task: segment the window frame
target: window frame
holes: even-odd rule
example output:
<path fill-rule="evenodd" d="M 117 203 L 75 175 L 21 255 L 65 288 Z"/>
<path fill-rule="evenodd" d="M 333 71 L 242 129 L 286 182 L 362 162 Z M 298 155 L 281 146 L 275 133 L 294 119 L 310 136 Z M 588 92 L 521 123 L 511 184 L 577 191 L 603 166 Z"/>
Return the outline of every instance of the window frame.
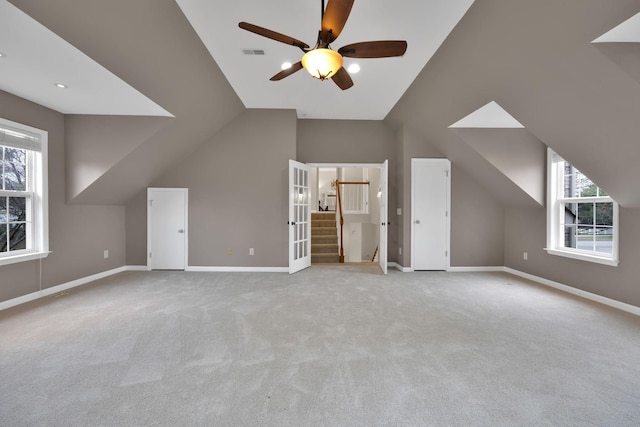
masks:
<path fill-rule="evenodd" d="M 0 146 L 22 149 L 27 150 L 27 182 L 28 186 L 25 191 L 5 190 L 0 189 L 0 197 L 27 197 L 27 212 L 26 225 L 27 240 L 25 249 L 0 253 L 0 266 L 45 258 L 49 253 L 48 194 L 48 132 L 23 124 L 0 118 Z M 4 130 L 21 134 L 27 136 L 22 144 L 15 137 L 9 141 L 5 139 Z"/>
<path fill-rule="evenodd" d="M 610 196 L 564 197 L 564 180 L 560 178 L 565 174 L 561 171 L 562 165 L 567 161 L 548 147 L 547 152 L 547 243 L 546 252 L 550 254 L 590 262 L 616 267 L 619 263 L 619 205 Z M 564 203 L 613 203 L 612 220 L 612 254 L 569 247 L 564 246 L 564 228 L 562 219 L 565 214 Z M 596 224 L 593 226 L 595 232 Z"/>

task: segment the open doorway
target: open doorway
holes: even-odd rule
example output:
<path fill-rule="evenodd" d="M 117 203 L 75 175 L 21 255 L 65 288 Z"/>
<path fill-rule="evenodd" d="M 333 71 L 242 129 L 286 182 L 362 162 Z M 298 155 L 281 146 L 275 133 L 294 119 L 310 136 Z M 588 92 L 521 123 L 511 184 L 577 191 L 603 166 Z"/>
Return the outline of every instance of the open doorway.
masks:
<path fill-rule="evenodd" d="M 312 212 L 311 245 L 311 264 L 339 263 L 342 256 L 345 264 L 376 265 L 380 264 L 381 210 L 381 166 L 365 164 L 310 164 L 310 187 Z"/>

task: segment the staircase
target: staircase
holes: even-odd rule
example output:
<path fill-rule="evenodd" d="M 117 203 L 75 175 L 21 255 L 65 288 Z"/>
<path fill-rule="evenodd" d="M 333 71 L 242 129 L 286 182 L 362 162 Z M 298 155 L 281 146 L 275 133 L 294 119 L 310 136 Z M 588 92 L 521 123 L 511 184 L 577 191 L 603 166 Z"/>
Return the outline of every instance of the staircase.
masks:
<path fill-rule="evenodd" d="M 336 216 L 335 212 L 329 212 L 325 213 L 311 213 L 311 263 L 339 263 L 338 240 L 336 222 Z"/>

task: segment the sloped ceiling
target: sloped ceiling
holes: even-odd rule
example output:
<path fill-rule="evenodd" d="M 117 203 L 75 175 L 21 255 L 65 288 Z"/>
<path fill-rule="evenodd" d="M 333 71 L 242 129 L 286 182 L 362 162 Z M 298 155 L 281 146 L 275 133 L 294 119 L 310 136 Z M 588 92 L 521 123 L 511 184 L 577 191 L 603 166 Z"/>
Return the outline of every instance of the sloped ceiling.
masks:
<path fill-rule="evenodd" d="M 0 89 L 66 114 L 115 114 L 159 116 L 171 117 L 171 114 L 68 42 L 7 1 L 0 0 L 0 63 L 2 74 L 0 81 Z"/>
<path fill-rule="evenodd" d="M 175 116 L 152 120 L 142 117 L 135 126 L 130 120 L 114 115 L 86 116 L 67 121 L 67 135 L 72 138 L 67 155 L 67 168 L 75 171 L 67 174 L 67 192 L 71 203 L 94 204 L 123 204 L 151 183 L 153 179 L 167 170 L 177 159 L 182 158 L 213 135 L 245 109 L 241 102 L 175 2 L 171 0 L 113 0 L 105 1 L 59 0 L 48 2 L 36 2 L 25 0 L 14 0 L 12 3 L 117 76 Z M 120 134 L 119 129 L 126 122 L 129 129 L 144 138 L 128 147 L 116 144 L 110 147 L 115 153 L 101 159 L 99 167 L 87 173 L 81 172 L 86 165 L 86 150 L 79 148 L 84 145 L 102 151 L 110 136 L 117 138 Z M 89 121 L 98 134 L 93 139 L 87 127 Z M 99 174 L 90 174 L 99 169 Z"/>
<path fill-rule="evenodd" d="M 477 0 L 446 42 L 404 95 L 388 117 L 389 122 L 408 127 L 419 133 L 508 204 L 509 189 L 505 182 L 486 172 L 477 155 L 449 126 L 492 100 L 504 108 L 535 137 L 570 161 L 608 192 L 624 207 L 640 207 L 640 192 L 635 184 L 640 181 L 640 168 L 636 167 L 640 159 L 640 84 L 590 42 L 640 11 L 640 1 L 616 0 L 615 5 L 597 0 L 529 1 Z"/>
<path fill-rule="evenodd" d="M 640 83 L 634 66 L 637 62 L 637 45 L 633 43 L 608 49 L 605 43 L 591 42 L 640 12 L 640 0 L 616 0 L 615 4 L 600 0 L 476 0 L 440 48 L 417 76 L 386 118 L 390 126 L 404 126 L 435 147 L 507 205 L 531 206 L 531 197 L 449 126 L 494 100 L 541 143 L 551 147 L 589 176 L 624 207 L 640 207 L 640 193 L 634 184 L 640 181 L 640 142 Z M 175 158 L 184 155 L 211 136 L 246 108 L 174 0 L 116 0 L 88 2 L 84 0 L 58 0 L 54 2 L 10 0 L 15 5 L 173 115 L 158 130 L 110 168 L 92 183 L 85 185 L 73 201 L 81 203 L 123 203 L 171 165 Z M 104 115 L 104 127 L 119 121 Z"/>

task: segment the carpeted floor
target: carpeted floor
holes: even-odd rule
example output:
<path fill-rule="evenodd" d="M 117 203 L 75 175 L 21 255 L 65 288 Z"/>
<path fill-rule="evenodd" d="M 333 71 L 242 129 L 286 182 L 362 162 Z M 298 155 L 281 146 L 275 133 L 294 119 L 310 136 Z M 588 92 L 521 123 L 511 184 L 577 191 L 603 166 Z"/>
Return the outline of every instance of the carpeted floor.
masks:
<path fill-rule="evenodd" d="M 226 426 L 323 426 L 472 425 L 625 426 L 640 425 L 640 318 L 577 298 L 501 273 L 392 272 L 384 277 L 375 267 L 315 266 L 297 274 L 148 272 L 127 272 L 51 297 L 0 312 L 0 426 L 113 426 L 117 425 Z"/>

